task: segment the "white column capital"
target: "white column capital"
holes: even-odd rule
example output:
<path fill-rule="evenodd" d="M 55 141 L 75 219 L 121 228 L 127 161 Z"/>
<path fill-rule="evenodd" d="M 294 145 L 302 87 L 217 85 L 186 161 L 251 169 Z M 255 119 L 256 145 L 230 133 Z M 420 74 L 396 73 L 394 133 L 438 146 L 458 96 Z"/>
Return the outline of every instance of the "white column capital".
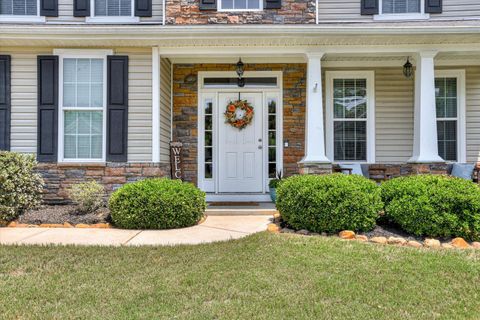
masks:
<path fill-rule="evenodd" d="M 307 59 L 319 59 L 323 58 L 323 57 L 325 54 L 325 52 L 306 52 L 305 55 Z"/>
<path fill-rule="evenodd" d="M 435 58 L 439 52 L 438 50 L 423 50 L 416 53 L 416 54 L 418 58 Z"/>

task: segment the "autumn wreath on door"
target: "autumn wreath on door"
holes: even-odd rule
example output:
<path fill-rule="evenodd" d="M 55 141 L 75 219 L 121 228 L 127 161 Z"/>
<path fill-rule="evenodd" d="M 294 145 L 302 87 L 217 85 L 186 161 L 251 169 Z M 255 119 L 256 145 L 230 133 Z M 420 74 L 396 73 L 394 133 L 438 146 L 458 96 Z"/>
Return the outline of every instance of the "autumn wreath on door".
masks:
<path fill-rule="evenodd" d="M 224 114 L 225 116 L 225 122 L 238 129 L 241 130 L 247 127 L 252 122 L 254 114 L 254 109 L 252 105 L 248 101 L 244 100 L 238 100 L 236 101 L 230 101 L 227 106 Z"/>

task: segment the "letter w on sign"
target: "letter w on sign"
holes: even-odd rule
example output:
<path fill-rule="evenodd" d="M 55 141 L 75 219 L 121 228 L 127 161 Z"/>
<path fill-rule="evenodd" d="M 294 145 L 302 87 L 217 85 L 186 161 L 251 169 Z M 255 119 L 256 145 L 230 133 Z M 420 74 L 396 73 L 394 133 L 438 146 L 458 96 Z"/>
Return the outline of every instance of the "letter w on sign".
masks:
<path fill-rule="evenodd" d="M 170 153 L 171 171 L 171 175 L 172 179 L 178 179 L 183 180 L 183 165 L 182 148 L 183 144 L 180 142 L 170 142 Z"/>

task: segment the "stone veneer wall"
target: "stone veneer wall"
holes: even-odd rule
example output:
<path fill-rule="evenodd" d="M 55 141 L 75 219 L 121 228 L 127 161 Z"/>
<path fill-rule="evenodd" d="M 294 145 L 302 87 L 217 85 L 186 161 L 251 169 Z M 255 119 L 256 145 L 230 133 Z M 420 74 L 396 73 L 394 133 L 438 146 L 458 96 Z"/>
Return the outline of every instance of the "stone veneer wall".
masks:
<path fill-rule="evenodd" d="M 166 0 L 166 23 L 169 24 L 315 24 L 315 1 L 307 0 L 282 0 L 282 9 L 266 9 L 262 11 L 240 12 L 219 12 L 215 10 L 203 11 L 199 11 L 199 0 Z"/>
<path fill-rule="evenodd" d="M 198 89 L 197 76 L 199 71 L 234 71 L 235 66 L 227 64 L 175 64 L 173 70 L 173 134 L 174 140 L 183 142 L 183 159 L 185 180 L 197 183 L 197 115 Z M 289 147 L 284 148 L 284 174 L 287 176 L 298 173 L 298 163 L 304 155 L 304 140 L 306 93 L 306 65 L 299 63 L 294 64 L 245 64 L 245 70 L 252 71 L 283 71 L 283 139 L 289 141 Z"/>
<path fill-rule="evenodd" d="M 63 204 L 69 202 L 68 189 L 74 184 L 94 180 L 105 186 L 107 194 L 109 194 L 127 182 L 132 182 L 146 178 L 161 177 L 170 177 L 170 165 L 167 163 L 109 163 L 93 164 L 43 163 L 39 163 L 37 170 L 43 177 L 45 181 L 44 198 L 45 202 L 51 204 Z"/>

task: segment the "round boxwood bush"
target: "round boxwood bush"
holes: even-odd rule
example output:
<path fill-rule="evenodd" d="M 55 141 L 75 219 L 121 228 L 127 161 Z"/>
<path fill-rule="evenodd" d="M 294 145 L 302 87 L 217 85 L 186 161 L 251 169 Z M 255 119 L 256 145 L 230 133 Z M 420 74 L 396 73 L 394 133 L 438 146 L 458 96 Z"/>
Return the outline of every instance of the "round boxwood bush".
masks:
<path fill-rule="evenodd" d="M 373 229 L 382 206 L 379 187 L 373 182 L 359 175 L 330 174 L 332 175 L 308 175 L 294 176 L 284 180 L 277 190 L 277 208 L 285 222 L 296 229 L 305 229 L 315 232 L 324 232 L 333 233 L 343 230 L 368 231 Z"/>
<path fill-rule="evenodd" d="M 113 193 L 109 200 L 109 206 L 113 223 L 120 228 L 137 229 L 168 229 L 186 227 L 196 224 L 202 217 L 206 208 L 205 193 L 196 188 L 193 184 L 169 179 L 164 178 L 160 179 L 148 179 L 124 185 Z"/>
<path fill-rule="evenodd" d="M 36 172 L 37 163 L 33 155 L 27 155 L 14 152 L 0 151 L 0 221 L 10 221 L 15 219 L 26 210 L 33 209 L 39 206 L 41 202 L 44 182 L 40 174 Z"/>
<path fill-rule="evenodd" d="M 471 181 L 452 177 L 436 175 L 418 175 L 398 178 L 385 182 L 382 186 L 382 198 L 384 202 L 386 218 L 397 224 L 407 232 L 420 236 L 441 237 L 462 237 L 469 240 L 480 240 L 480 188 Z"/>

